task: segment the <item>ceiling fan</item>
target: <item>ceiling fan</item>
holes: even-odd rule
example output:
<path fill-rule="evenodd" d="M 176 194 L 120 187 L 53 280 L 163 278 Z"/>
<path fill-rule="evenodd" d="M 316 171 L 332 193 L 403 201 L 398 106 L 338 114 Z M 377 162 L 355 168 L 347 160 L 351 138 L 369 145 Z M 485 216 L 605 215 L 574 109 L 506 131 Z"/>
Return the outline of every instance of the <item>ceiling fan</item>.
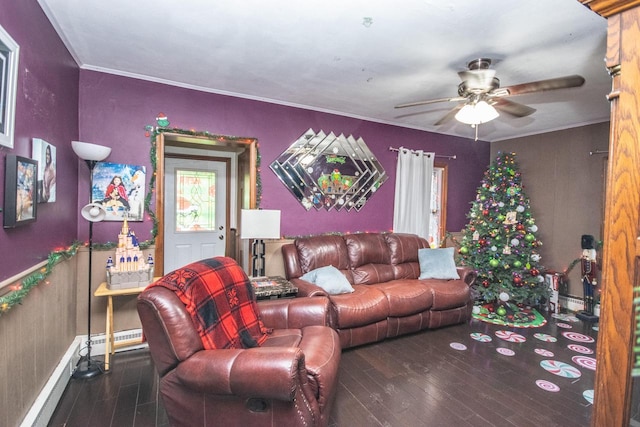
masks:
<path fill-rule="evenodd" d="M 476 140 L 477 138 L 477 125 L 490 121 L 499 116 L 499 112 L 516 117 L 524 117 L 536 112 L 534 108 L 508 100 L 506 97 L 530 93 L 583 86 L 585 80 L 582 76 L 574 75 L 514 85 L 501 88 L 499 79 L 495 75 L 497 70 L 489 68 L 492 62 L 490 58 L 479 58 L 468 63 L 467 70 L 457 73 L 462 81 L 458 86 L 458 97 L 443 98 L 413 102 L 396 105 L 395 108 L 404 108 L 443 102 L 461 102 L 434 124 L 441 125 L 448 122 L 455 117 L 458 121 L 468 124 L 476 128 Z"/>

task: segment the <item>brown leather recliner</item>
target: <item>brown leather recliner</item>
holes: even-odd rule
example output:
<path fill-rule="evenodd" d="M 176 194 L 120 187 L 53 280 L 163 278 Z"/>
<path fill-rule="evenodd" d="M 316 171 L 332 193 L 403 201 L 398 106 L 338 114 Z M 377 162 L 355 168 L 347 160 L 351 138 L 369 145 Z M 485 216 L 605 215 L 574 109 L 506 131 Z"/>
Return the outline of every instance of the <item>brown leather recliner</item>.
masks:
<path fill-rule="evenodd" d="M 137 307 L 151 355 L 160 378 L 160 392 L 171 426 L 326 426 L 328 422 L 338 381 L 337 377 L 341 351 L 337 333 L 328 326 L 328 300 L 324 298 L 287 299 L 258 302 L 258 311 L 265 326 L 273 329 L 265 343 L 255 348 L 205 350 L 202 341 L 184 304 L 173 291 L 163 287 L 151 287 L 139 295 Z"/>

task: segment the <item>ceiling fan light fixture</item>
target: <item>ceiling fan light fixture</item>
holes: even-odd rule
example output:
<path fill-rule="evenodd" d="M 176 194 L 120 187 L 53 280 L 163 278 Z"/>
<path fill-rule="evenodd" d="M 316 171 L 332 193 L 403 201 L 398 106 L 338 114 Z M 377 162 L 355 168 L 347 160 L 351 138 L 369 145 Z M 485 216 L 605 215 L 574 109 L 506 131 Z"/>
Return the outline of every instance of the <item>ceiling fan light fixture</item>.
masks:
<path fill-rule="evenodd" d="M 463 123 L 471 125 L 477 125 L 488 122 L 497 118 L 499 114 L 496 109 L 485 101 L 478 101 L 480 102 L 464 105 L 455 116 L 456 120 Z"/>

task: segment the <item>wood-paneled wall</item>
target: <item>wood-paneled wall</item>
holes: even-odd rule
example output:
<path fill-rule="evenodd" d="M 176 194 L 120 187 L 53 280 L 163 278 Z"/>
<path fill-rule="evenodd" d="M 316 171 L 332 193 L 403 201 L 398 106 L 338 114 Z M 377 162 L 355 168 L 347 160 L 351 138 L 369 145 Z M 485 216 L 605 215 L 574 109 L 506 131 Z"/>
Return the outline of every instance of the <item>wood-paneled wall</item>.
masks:
<path fill-rule="evenodd" d="M 77 335 L 76 322 L 76 298 L 77 294 L 76 277 L 77 256 L 56 265 L 46 281 L 33 288 L 21 304 L 14 307 L 0 317 L 0 426 L 18 426 L 21 422 L 66 351 Z"/>

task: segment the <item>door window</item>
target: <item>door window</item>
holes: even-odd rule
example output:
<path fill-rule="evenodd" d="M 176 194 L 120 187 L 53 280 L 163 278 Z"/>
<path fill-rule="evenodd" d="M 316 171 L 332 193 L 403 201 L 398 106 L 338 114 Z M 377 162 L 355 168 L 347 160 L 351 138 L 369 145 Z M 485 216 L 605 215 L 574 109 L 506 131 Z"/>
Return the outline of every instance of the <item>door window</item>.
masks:
<path fill-rule="evenodd" d="M 209 171 L 184 169 L 176 168 L 176 182 L 175 193 L 176 197 L 175 210 L 175 232 L 210 232 L 215 231 L 216 219 L 216 190 L 216 172 Z"/>

